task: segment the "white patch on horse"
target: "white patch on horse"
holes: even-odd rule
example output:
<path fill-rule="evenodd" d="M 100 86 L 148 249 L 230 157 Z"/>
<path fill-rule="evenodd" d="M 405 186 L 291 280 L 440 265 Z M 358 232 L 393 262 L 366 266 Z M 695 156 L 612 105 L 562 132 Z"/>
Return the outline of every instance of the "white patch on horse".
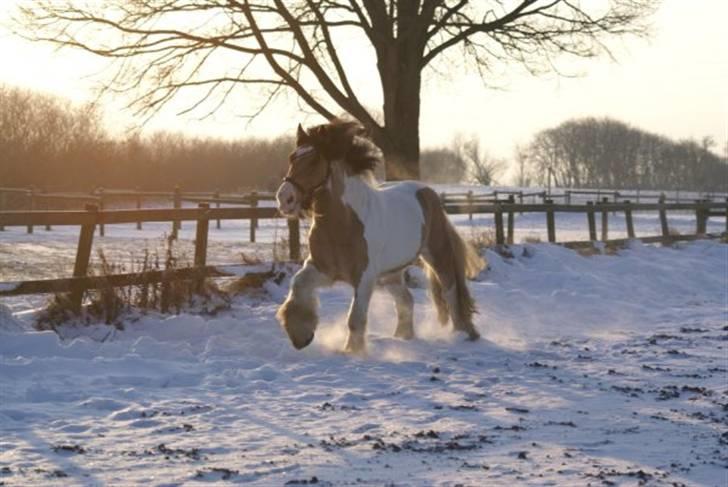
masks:
<path fill-rule="evenodd" d="M 424 220 L 422 209 L 414 195 L 424 185 L 414 182 L 404 182 L 385 186 L 383 189 L 373 188 L 361 176 L 350 176 L 345 178 L 345 187 L 342 197 L 343 202 L 352 208 L 364 226 L 364 235 L 367 245 L 369 264 L 367 271 L 377 275 L 408 265 L 419 252 L 422 242 L 422 231 Z"/>

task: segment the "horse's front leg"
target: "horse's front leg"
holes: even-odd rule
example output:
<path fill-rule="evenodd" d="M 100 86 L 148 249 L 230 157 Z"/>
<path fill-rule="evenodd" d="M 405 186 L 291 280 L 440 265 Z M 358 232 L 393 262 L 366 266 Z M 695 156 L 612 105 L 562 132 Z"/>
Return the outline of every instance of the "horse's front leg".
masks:
<path fill-rule="evenodd" d="M 349 333 L 346 346 L 345 351 L 351 353 L 363 353 L 365 350 L 365 339 L 368 309 L 373 292 L 376 278 L 366 275 L 361 278 L 359 284 L 355 287 L 354 296 L 350 308 L 348 316 L 348 325 Z"/>
<path fill-rule="evenodd" d="M 317 312 L 318 302 L 315 290 L 319 287 L 331 285 L 332 281 L 329 277 L 319 271 L 310 259 L 307 259 L 300 271 L 294 275 L 288 296 L 277 312 L 277 316 L 295 348 L 301 349 L 310 344 L 313 339 L 318 320 Z"/>

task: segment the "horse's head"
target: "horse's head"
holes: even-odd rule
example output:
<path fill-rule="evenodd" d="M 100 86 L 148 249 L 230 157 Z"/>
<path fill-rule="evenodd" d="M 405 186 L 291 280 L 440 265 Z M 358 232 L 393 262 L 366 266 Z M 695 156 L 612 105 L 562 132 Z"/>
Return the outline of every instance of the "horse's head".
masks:
<path fill-rule="evenodd" d="M 298 124 L 296 149 L 289 156 L 289 165 L 287 173 L 277 192 L 276 197 L 279 211 L 285 216 L 298 216 L 302 211 L 310 208 L 315 193 L 326 186 L 330 177 L 331 163 L 324 155 L 315 140 Z"/>
<path fill-rule="evenodd" d="M 286 175 L 276 194 L 279 212 L 287 216 L 298 216 L 305 210 L 310 209 L 315 196 L 318 192 L 327 188 L 331 189 L 333 179 L 340 173 L 334 166 L 337 162 L 345 161 L 351 153 L 354 137 L 363 133 L 363 128 L 355 122 L 336 120 L 327 124 L 316 126 L 307 131 L 299 124 L 297 132 L 296 149 L 289 155 L 289 167 Z"/>

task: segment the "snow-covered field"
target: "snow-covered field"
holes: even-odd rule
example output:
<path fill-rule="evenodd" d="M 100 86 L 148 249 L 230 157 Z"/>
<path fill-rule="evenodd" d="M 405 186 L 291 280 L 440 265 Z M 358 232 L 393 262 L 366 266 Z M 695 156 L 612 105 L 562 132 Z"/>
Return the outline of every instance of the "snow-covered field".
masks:
<path fill-rule="evenodd" d="M 543 244 L 514 246 L 512 259 L 489 253 L 490 269 L 470 284 L 481 310 L 475 322 L 485 339 L 473 344 L 437 326 L 424 289 L 415 289 L 417 339 L 407 342 L 390 337 L 394 326 L 392 305 L 386 295 L 376 295 L 370 313 L 369 354 L 363 359 L 337 353 L 345 339 L 344 318 L 351 292 L 340 285 L 321 292 L 322 322 L 313 345 L 301 352 L 293 351 L 273 315 L 289 284 L 268 282 L 264 292 L 236 298 L 231 309 L 216 316 L 145 316 L 126 321 L 124 331 L 105 327 L 63 328 L 60 334 L 29 331 L 31 302 L 18 302 L 0 312 L 0 485 L 13 485 L 371 485 L 726 485 L 728 478 L 728 244 L 700 241 L 667 247 L 634 244 L 615 255 L 582 256 L 565 248 Z M 39 229 L 34 242 L 13 229 L 0 237 L 15 244 L 1 246 L 22 271 L 38 251 L 75 238 L 72 231 L 53 239 Z"/>

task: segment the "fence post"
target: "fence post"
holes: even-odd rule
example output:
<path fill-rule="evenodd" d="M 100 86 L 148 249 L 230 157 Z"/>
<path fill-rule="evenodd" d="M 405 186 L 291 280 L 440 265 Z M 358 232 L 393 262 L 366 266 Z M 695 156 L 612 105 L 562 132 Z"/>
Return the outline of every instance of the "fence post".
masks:
<path fill-rule="evenodd" d="M 98 219 L 98 207 L 92 204 L 88 204 L 84 206 L 86 210 L 92 217 L 90 222 L 82 225 L 80 232 L 76 258 L 74 268 L 73 277 L 86 277 L 89 264 L 96 222 Z M 74 284 L 74 287 L 70 294 L 71 305 L 76 313 L 80 314 L 85 287 L 82 282 Z"/>
<path fill-rule="evenodd" d="M 216 208 L 218 208 L 219 209 L 221 205 L 219 200 L 220 196 L 220 194 L 219 190 L 216 190 L 213 195 L 215 200 L 216 200 Z M 221 229 L 221 220 L 218 218 L 216 221 L 216 229 Z"/>
<path fill-rule="evenodd" d="M 296 218 L 292 218 L 287 220 L 289 232 L 289 256 L 291 261 L 297 262 L 301 260 L 300 235 L 300 221 Z"/>
<path fill-rule="evenodd" d="M 669 229 L 666 211 L 665 206 L 665 194 L 661 193 L 659 200 L 659 204 L 660 206 L 659 211 L 659 215 L 661 226 L 661 232 L 663 237 L 665 238 L 669 237 Z"/>
<path fill-rule="evenodd" d="M 571 199 L 571 192 L 570 190 L 566 190 L 565 193 L 565 203 L 568 205 L 570 205 L 572 200 Z"/>
<path fill-rule="evenodd" d="M 514 242 L 514 212 L 511 206 L 507 214 L 507 243 L 511 246 Z M 510 195 L 507 202 L 511 205 L 515 205 L 515 200 L 514 195 Z"/>
<path fill-rule="evenodd" d="M 496 243 L 499 247 L 505 243 L 503 224 L 503 215 L 502 208 L 500 204 L 496 203 L 495 207 L 494 218 L 495 222 L 496 238 Z"/>
<path fill-rule="evenodd" d="M 51 209 L 50 206 L 50 199 L 48 198 L 43 198 L 44 201 L 43 208 L 45 211 L 49 211 Z M 51 229 L 51 225 L 47 224 L 45 226 L 45 231 L 50 231 Z M 42 194 L 46 195 L 47 191 L 47 190 L 43 189 L 45 190 L 41 190 Z"/>
<path fill-rule="evenodd" d="M 553 200 L 547 198 L 546 203 L 548 206 L 546 214 L 547 218 L 547 224 L 548 240 L 551 244 L 556 242 L 555 221 L 555 217 L 553 207 Z"/>
<path fill-rule="evenodd" d="M 103 212 L 105 208 L 104 195 L 104 187 L 99 187 L 96 191 L 96 195 L 98 198 L 98 209 Z M 105 235 L 105 226 L 102 222 L 99 226 L 99 235 L 104 238 Z"/>
<path fill-rule="evenodd" d="M 701 204 L 705 203 L 705 200 L 697 200 L 696 203 L 701 206 L 696 207 L 696 235 L 702 235 L 706 233 L 707 229 L 708 212 L 706 208 Z"/>
<path fill-rule="evenodd" d="M 173 196 L 173 205 L 174 209 L 181 209 L 181 194 L 179 185 L 176 185 L 174 189 Z M 181 222 L 177 219 L 173 220 L 172 237 L 174 240 L 178 239 L 179 230 L 181 229 Z"/>
<path fill-rule="evenodd" d="M 139 210 L 142 208 L 142 202 L 139 187 L 137 186 L 135 190 L 136 192 L 136 209 Z M 142 228 L 142 222 L 138 221 L 136 225 L 137 230 L 141 230 Z"/>
<path fill-rule="evenodd" d="M 28 206 L 30 211 L 34 211 L 35 209 L 35 190 L 34 186 L 31 186 L 28 191 L 27 193 L 28 201 Z M 33 225 L 28 225 L 27 228 L 27 233 L 31 235 L 34 231 L 34 229 Z"/>
<path fill-rule="evenodd" d="M 203 289 L 205 277 L 204 269 L 206 265 L 206 261 L 209 227 L 209 204 L 205 203 L 200 203 L 198 207 L 202 214 L 196 223 L 195 253 L 194 258 L 194 264 L 200 273 L 196 285 L 198 293 Z"/>
<path fill-rule="evenodd" d="M 0 212 L 2 212 L 6 210 L 6 193 L 2 191 L 0 191 Z M 5 226 L 1 224 L 0 225 L 0 231 L 4 231 L 5 230 Z"/>
<path fill-rule="evenodd" d="M 604 197 L 601 201 L 603 206 L 602 205 L 601 218 L 601 241 L 608 241 L 608 212 L 606 208 L 609 201 L 608 197 Z"/>
<path fill-rule="evenodd" d="M 631 205 L 631 201 L 626 199 L 623 203 L 627 205 L 625 209 L 625 218 L 628 237 L 630 239 L 634 239 L 635 235 Z"/>
<path fill-rule="evenodd" d="M 250 219 L 250 240 L 251 244 L 256 242 L 256 237 L 257 219 L 255 216 L 256 213 L 254 212 Z M 256 210 L 258 203 L 257 196 L 257 192 L 251 192 L 249 196 L 250 198 L 250 205 L 251 209 Z"/>
<path fill-rule="evenodd" d="M 473 194 L 472 190 L 469 190 L 467 194 L 468 209 L 469 217 L 469 221 L 473 222 L 472 221 L 473 215 L 472 211 L 473 201 L 472 203 L 473 198 Z"/>
<path fill-rule="evenodd" d="M 595 215 L 594 204 L 592 201 L 588 201 L 587 204 L 588 210 L 587 208 L 587 213 L 589 232 L 589 240 L 593 242 L 597 241 L 597 237 Z"/>

